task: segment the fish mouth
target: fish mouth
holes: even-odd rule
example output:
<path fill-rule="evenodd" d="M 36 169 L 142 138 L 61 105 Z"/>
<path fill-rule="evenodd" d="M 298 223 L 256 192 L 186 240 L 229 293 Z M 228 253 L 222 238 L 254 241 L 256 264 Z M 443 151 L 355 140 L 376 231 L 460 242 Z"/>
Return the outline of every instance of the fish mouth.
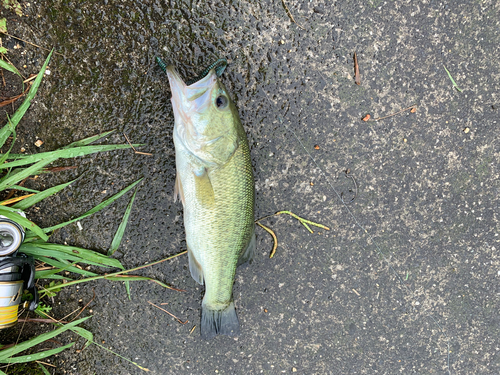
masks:
<path fill-rule="evenodd" d="M 187 87 L 184 81 L 174 66 L 171 65 L 166 68 L 166 72 L 168 77 L 171 90 L 172 94 L 172 97 L 178 97 L 185 92 L 186 87 Z"/>
<path fill-rule="evenodd" d="M 200 150 L 204 147 L 209 146 L 217 142 L 222 136 L 207 140 L 204 135 L 204 129 L 207 125 L 207 117 L 205 114 L 211 105 L 212 100 L 211 97 L 212 89 L 217 85 L 217 76 L 214 68 L 204 77 L 198 81 L 188 86 L 183 79 L 174 66 L 168 66 L 166 69 L 172 94 L 171 100 L 176 124 L 175 130 L 180 138 L 188 149 L 192 151 Z"/>
<path fill-rule="evenodd" d="M 184 110 L 196 111 L 201 109 L 208 103 L 210 102 L 210 89 L 215 85 L 217 78 L 215 70 L 213 69 L 204 77 L 198 81 L 188 86 L 186 84 L 174 66 L 167 66 L 166 71 L 169 81 L 172 94 L 172 100 L 173 104 L 184 108 Z"/>

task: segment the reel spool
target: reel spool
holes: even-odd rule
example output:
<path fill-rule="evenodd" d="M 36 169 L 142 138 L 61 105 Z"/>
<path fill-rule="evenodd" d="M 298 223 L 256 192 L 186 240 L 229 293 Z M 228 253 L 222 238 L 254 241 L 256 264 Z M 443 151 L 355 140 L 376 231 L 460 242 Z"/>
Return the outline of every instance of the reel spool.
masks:
<path fill-rule="evenodd" d="M 38 295 L 34 283 L 35 270 L 33 258 L 29 257 L 24 254 L 16 254 L 25 237 L 25 233 L 23 228 L 16 222 L 0 215 L 0 329 L 8 328 L 16 324 L 18 317 L 18 309 L 24 289 L 28 289 L 35 298 L 25 306 L 32 310 L 36 309 L 38 302 Z"/>

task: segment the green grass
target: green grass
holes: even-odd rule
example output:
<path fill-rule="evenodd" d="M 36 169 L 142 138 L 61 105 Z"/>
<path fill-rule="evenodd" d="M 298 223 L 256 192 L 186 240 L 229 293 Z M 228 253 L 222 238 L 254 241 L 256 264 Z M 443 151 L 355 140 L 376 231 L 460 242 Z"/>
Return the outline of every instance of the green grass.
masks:
<path fill-rule="evenodd" d="M 443 65 L 444 68 L 446 72 L 454 87 L 460 92 L 462 92 L 462 91 L 458 86 L 453 78 L 451 74 L 445 66 Z"/>
<path fill-rule="evenodd" d="M 10 9 L 15 12 L 18 16 L 22 16 L 23 15 L 22 10 L 22 8 L 18 0 L 1 0 L 1 2 L 4 8 L 9 9 Z"/>
<path fill-rule="evenodd" d="M 43 173 L 46 166 L 59 159 L 79 157 L 99 152 L 112 151 L 131 147 L 125 144 L 93 145 L 91 143 L 102 139 L 112 132 L 107 132 L 72 143 L 58 150 L 30 155 L 10 154 L 16 136 L 16 127 L 28 109 L 39 87 L 52 54 L 51 51 L 21 105 L 0 130 L 0 147 L 4 146 L 9 137 L 13 137 L 12 145 L 8 151 L 0 156 L 0 194 L 12 190 L 21 191 L 25 195 L 0 202 L 0 214 L 16 222 L 26 229 L 26 237 L 18 252 L 31 256 L 37 261 L 53 267 L 52 269 L 36 270 L 35 279 L 54 279 L 40 291 L 40 300 L 45 297 L 52 297 L 63 287 L 92 280 L 103 279 L 125 282 L 126 289 L 130 299 L 129 281 L 149 280 L 168 288 L 168 286 L 150 278 L 123 274 L 128 272 L 118 260 L 110 257 L 119 247 L 127 225 L 138 186 L 142 179 L 137 180 L 122 190 L 76 218 L 47 228 L 42 228 L 20 214 L 39 202 L 57 193 L 72 184 L 75 180 L 40 191 L 20 187 L 19 183 L 27 177 Z M 54 231 L 84 218 L 110 205 L 134 188 L 136 189 L 125 212 L 107 255 L 83 248 L 47 242 Z M 74 342 L 54 349 L 21 355 L 20 354 L 66 331 L 70 330 L 87 340 L 87 344 L 94 343 L 92 332 L 77 326 L 91 317 L 86 317 L 67 324 L 53 323 L 57 327 L 53 331 L 45 333 L 6 349 L 0 349 L 0 364 L 18 364 L 36 361 L 53 355 L 73 346 Z M 103 276 L 85 269 L 88 265 L 108 269 L 119 269 L 120 271 Z M 41 303 L 36 312 L 41 316 L 48 317 L 47 312 L 50 308 Z M 2 61 L 0 67 L 18 74 L 16 68 Z M 61 273 L 66 270 L 77 276 L 75 280 Z M 40 370 L 44 374 L 49 372 L 40 364 Z M 134 363 L 139 368 L 147 370 Z M 0 370 L 0 375 L 6 373 Z"/>

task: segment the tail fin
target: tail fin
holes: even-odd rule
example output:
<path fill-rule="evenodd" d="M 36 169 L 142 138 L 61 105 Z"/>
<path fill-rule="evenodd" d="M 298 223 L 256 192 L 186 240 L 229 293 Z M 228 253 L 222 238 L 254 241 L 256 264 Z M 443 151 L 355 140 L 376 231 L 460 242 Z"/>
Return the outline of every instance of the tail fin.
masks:
<path fill-rule="evenodd" d="M 202 303 L 202 312 L 200 329 L 201 329 L 201 338 L 208 340 L 220 334 L 223 335 L 234 336 L 239 334 L 239 323 L 234 306 L 234 302 L 231 302 L 225 310 L 211 310 Z"/>

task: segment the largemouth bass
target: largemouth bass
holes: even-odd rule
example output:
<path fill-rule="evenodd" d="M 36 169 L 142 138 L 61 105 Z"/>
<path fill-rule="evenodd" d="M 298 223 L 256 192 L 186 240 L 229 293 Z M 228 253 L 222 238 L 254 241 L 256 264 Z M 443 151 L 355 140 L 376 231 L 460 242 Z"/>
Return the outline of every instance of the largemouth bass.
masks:
<path fill-rule="evenodd" d="M 185 229 L 190 271 L 195 281 L 205 286 L 205 293 L 203 298 L 200 329 L 202 337 L 208 339 L 218 334 L 235 335 L 239 333 L 239 324 L 232 297 L 232 290 L 237 266 L 253 259 L 255 247 L 254 204 L 254 182 L 248 142 L 236 108 L 227 90 L 218 78 L 225 67 L 218 64 L 208 68 L 195 82 L 186 84 L 173 66 L 168 66 L 158 59 L 159 64 L 167 73 L 172 93 L 172 104 L 175 120 L 173 135 L 176 155 L 176 177 L 174 195 L 179 197 L 183 205 Z"/>

